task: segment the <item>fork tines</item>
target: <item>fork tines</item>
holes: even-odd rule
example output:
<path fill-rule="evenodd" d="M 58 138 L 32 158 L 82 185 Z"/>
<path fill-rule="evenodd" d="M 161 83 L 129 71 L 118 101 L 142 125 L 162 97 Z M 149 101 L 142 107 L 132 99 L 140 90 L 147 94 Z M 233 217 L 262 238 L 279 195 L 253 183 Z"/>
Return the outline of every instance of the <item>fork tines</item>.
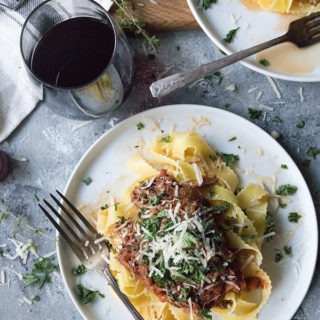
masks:
<path fill-rule="evenodd" d="M 288 41 L 295 43 L 299 47 L 305 47 L 317 43 L 320 39 L 320 11 L 291 22 L 289 28 L 287 35 L 288 37 Z"/>
<path fill-rule="evenodd" d="M 99 239 L 102 239 L 97 232 L 78 209 L 60 192 L 57 189 L 56 191 L 63 201 L 64 203 L 60 202 L 53 194 L 49 194 L 53 200 L 65 214 L 65 215 L 60 214 L 45 198 L 43 201 L 50 211 L 46 209 L 40 203 L 39 206 L 43 212 L 54 226 L 65 239 L 80 260 L 87 259 L 94 254 L 99 252 L 106 245 Z M 53 217 L 53 215 L 59 219 L 60 223 L 57 222 Z"/>

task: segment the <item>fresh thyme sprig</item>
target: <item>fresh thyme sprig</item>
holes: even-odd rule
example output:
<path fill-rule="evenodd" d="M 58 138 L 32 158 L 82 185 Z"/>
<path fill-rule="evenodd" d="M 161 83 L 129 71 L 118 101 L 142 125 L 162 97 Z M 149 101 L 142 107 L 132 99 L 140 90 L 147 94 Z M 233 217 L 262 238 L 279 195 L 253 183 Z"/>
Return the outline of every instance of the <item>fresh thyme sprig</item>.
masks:
<path fill-rule="evenodd" d="M 159 46 L 159 39 L 154 35 L 150 35 L 145 29 L 145 23 L 144 21 L 133 16 L 130 11 L 129 6 L 130 6 L 129 1 L 125 0 L 112 0 L 117 6 L 118 8 L 116 12 L 120 19 L 119 23 L 121 28 L 129 30 L 136 35 L 141 35 L 155 52 Z"/>

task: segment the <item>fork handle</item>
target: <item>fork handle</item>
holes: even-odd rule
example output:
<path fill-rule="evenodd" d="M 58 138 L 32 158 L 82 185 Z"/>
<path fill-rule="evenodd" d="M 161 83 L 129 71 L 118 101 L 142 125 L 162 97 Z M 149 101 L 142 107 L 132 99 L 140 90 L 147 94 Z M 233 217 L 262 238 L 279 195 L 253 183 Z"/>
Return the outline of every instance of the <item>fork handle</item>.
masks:
<path fill-rule="evenodd" d="M 179 88 L 181 88 L 189 84 L 194 82 L 200 78 L 213 73 L 218 70 L 236 62 L 254 54 L 281 43 L 288 41 L 290 41 L 290 37 L 288 33 L 263 43 L 241 51 L 235 53 L 228 56 L 206 64 L 200 66 L 186 72 L 178 73 L 154 82 L 150 87 L 151 92 L 153 97 L 161 97 L 166 95 L 170 93 Z"/>
<path fill-rule="evenodd" d="M 127 297 L 127 296 L 122 293 L 115 279 L 110 272 L 109 268 L 107 267 L 103 267 L 101 271 L 102 276 L 106 279 L 111 287 L 127 308 L 134 318 L 136 320 L 144 320 L 143 318 L 132 304 L 128 298 Z"/>

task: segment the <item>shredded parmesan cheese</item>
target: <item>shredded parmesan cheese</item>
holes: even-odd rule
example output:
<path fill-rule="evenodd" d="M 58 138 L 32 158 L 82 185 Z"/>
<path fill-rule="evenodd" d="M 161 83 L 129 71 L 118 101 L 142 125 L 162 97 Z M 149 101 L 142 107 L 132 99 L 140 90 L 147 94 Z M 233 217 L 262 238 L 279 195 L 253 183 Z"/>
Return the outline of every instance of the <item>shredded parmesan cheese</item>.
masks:
<path fill-rule="evenodd" d="M 140 188 L 143 189 L 147 189 L 151 187 L 156 177 L 154 177 L 150 179 L 146 185 L 146 186 Z"/>
<path fill-rule="evenodd" d="M 94 121 L 92 120 L 88 121 L 82 122 L 79 124 L 75 125 L 72 127 L 72 131 L 76 132 L 77 131 L 82 128 L 88 125 Z"/>
<path fill-rule="evenodd" d="M 271 86 L 271 87 L 275 93 L 278 99 L 279 99 L 281 98 L 281 94 L 276 84 L 272 78 L 270 76 L 266 76 L 266 77 L 268 81 Z"/>
<path fill-rule="evenodd" d="M 271 136 L 276 140 L 280 137 L 280 133 L 275 130 L 274 129 L 271 133 Z"/>
<path fill-rule="evenodd" d="M 0 276 L 0 282 L 1 284 L 5 284 L 6 282 L 5 276 L 5 272 L 2 270 L 1 269 Z"/>
<path fill-rule="evenodd" d="M 304 102 L 303 88 L 301 86 L 298 91 L 300 98 L 300 102 Z"/>
<path fill-rule="evenodd" d="M 193 309 L 191 297 L 190 299 L 189 297 L 188 301 L 190 312 L 190 320 L 193 320 Z"/>
<path fill-rule="evenodd" d="M 43 258 L 48 258 L 56 254 L 56 251 L 51 251 L 53 252 L 50 252 L 44 255 Z"/>
<path fill-rule="evenodd" d="M 28 297 L 23 297 L 22 299 L 26 304 L 31 305 L 32 305 L 32 301 L 27 298 Z"/>
<path fill-rule="evenodd" d="M 232 92 L 236 90 L 236 88 L 235 84 L 231 84 L 227 86 L 226 89 L 227 91 L 231 91 Z"/>
<path fill-rule="evenodd" d="M 273 236 L 277 234 L 273 231 L 273 232 L 268 233 L 260 237 L 259 236 L 259 240 L 263 241 L 264 240 Z"/>
<path fill-rule="evenodd" d="M 253 254 L 252 256 L 251 254 L 241 268 L 241 272 L 242 271 L 251 263 L 254 258 Z"/>
<path fill-rule="evenodd" d="M 253 87 L 249 89 L 248 88 L 248 93 L 251 93 L 258 89 L 257 87 Z"/>
<path fill-rule="evenodd" d="M 258 101 L 261 97 L 263 94 L 263 92 L 261 91 L 259 91 L 256 97 L 256 101 Z"/>
<path fill-rule="evenodd" d="M 95 240 L 94 243 L 95 244 L 97 244 L 105 240 L 107 240 L 107 238 L 108 237 L 104 236 L 100 238 Z"/>
<path fill-rule="evenodd" d="M 202 174 L 199 167 L 196 163 L 193 163 L 192 166 L 195 172 L 197 181 L 199 186 L 201 186 L 203 183 L 203 179 Z"/>
<path fill-rule="evenodd" d="M 100 254 L 100 255 L 103 260 L 109 265 L 110 263 L 110 261 L 107 256 L 103 253 Z"/>

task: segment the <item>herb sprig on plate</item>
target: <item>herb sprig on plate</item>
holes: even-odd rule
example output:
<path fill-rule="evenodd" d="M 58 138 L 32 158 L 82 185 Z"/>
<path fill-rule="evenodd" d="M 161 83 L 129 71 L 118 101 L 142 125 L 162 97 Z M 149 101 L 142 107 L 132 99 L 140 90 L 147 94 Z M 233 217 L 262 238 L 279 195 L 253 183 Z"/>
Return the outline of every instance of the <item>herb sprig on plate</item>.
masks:
<path fill-rule="evenodd" d="M 199 3 L 202 7 L 203 8 L 206 10 L 210 8 L 212 4 L 218 3 L 217 2 L 217 0 L 200 0 L 198 1 Z"/>

